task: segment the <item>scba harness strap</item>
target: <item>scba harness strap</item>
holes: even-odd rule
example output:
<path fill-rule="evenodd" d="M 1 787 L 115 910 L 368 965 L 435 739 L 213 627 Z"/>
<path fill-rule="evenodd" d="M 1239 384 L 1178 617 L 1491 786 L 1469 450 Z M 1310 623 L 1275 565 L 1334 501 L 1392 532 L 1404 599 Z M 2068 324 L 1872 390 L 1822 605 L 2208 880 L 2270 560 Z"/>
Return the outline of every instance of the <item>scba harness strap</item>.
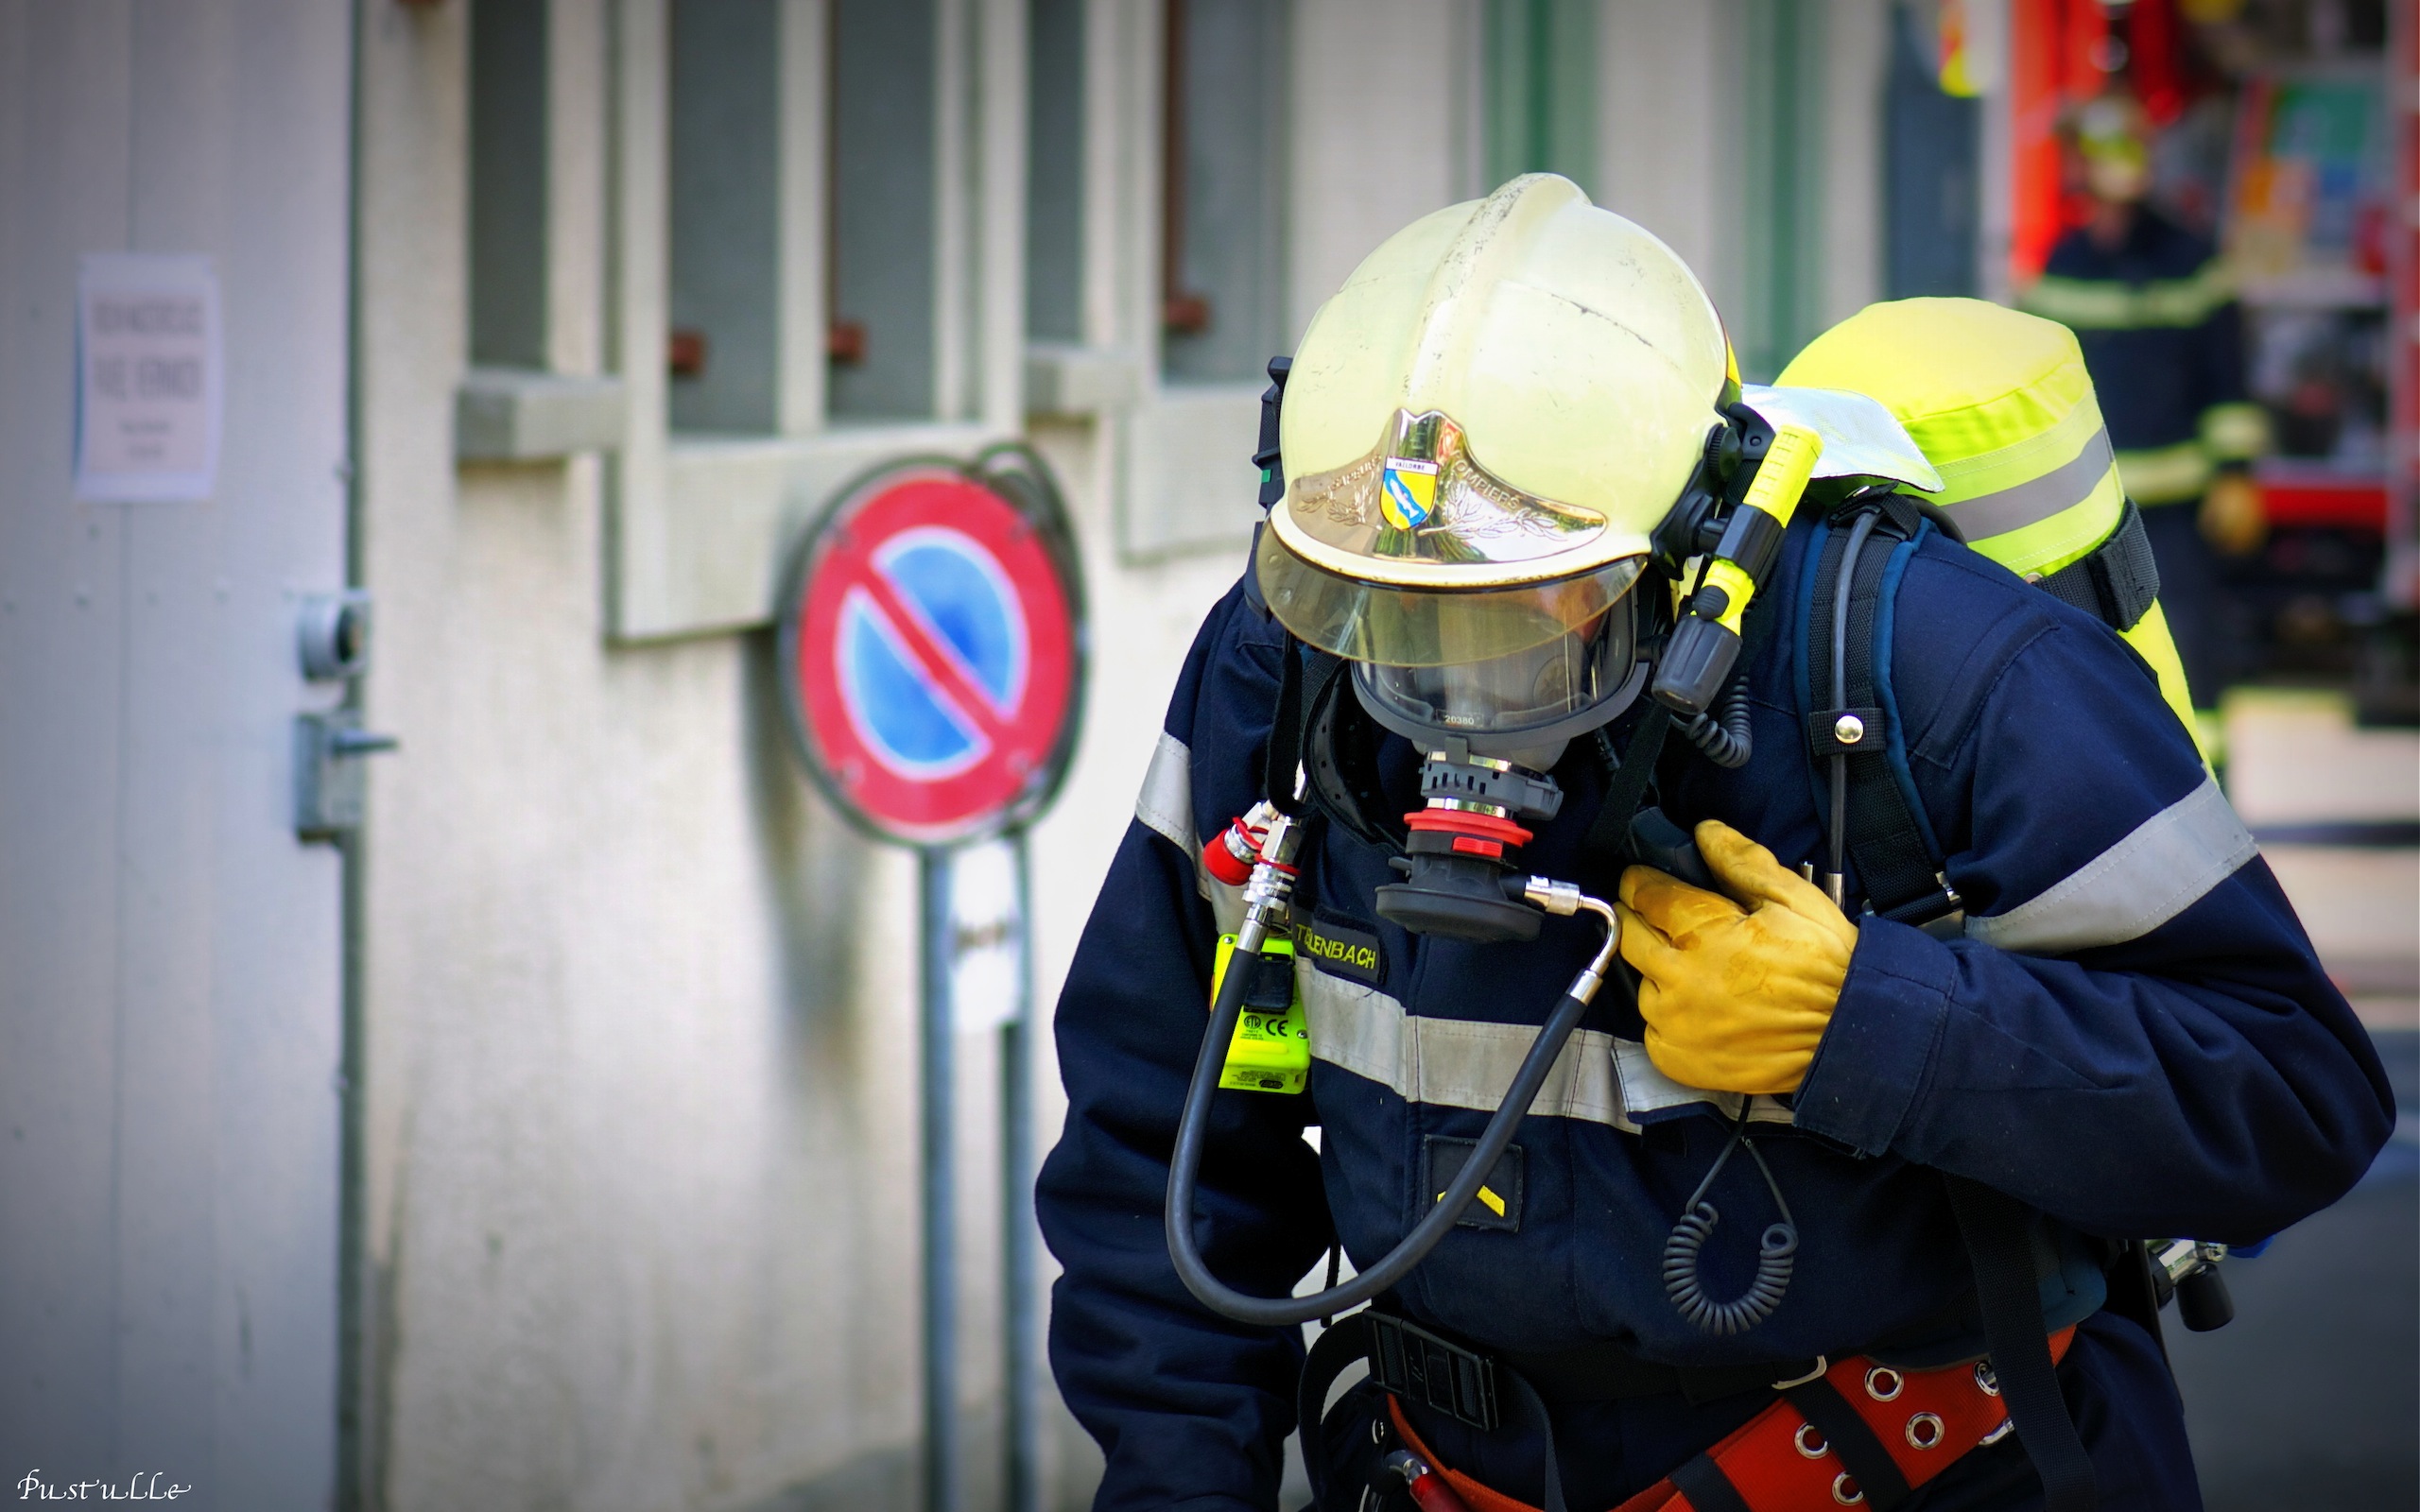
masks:
<path fill-rule="evenodd" d="M 1890 606 L 1900 565 L 1928 526 L 1912 503 L 1894 495 L 1864 500 L 1832 521 L 1818 561 L 1806 637 L 1808 737 L 1817 770 L 1830 769 L 1836 875 L 1842 844 L 1854 861 L 1869 911 L 1896 922 L 1955 930 L 1962 916 L 1906 765 L 1905 746 L 1889 683 Z M 1991 1358 L 2009 1385 L 2009 1409 L 2045 1487 L 2048 1512 L 2085 1512 L 2096 1501 L 2092 1468 L 2053 1375 L 2053 1359 L 2039 1349 L 2046 1326 L 2031 1246 L 2031 1211 L 2013 1198 L 1968 1178 L 1943 1175 L 1976 1279 L 1979 1312 Z M 2122 630 L 2148 610 L 2157 585 L 2138 515 L 2130 502 L 2119 526 L 2096 553 L 2039 584 L 2071 602 L 2087 589 L 2096 602 L 2080 604 Z M 1868 549 L 1876 535 L 1886 538 L 1886 549 Z"/>
<path fill-rule="evenodd" d="M 1780 1367 L 1694 1372 L 1639 1362 L 1638 1396 L 1703 1375 L 1707 1399 L 1766 1389 L 1777 1398 L 1744 1424 L 1614 1512 L 1806 1512 L 1860 1504 L 1890 1512 L 1971 1451 L 2007 1435 L 2020 1408 L 1989 1365 L 1974 1360 L 1927 1370 L 1902 1369 L 1859 1357 L 1825 1362 L 1775 1380 Z M 1298 1405 L 1305 1423 L 1320 1422 L 1327 1391 L 1344 1368 L 1366 1356 L 1374 1381 L 1388 1393 L 1388 1421 L 1400 1440 L 1441 1476 L 1471 1512 L 1562 1512 L 1564 1504 L 1550 1424 L 1544 1401 L 1523 1372 L 1401 1320 L 1367 1310 L 1340 1321 L 1314 1344 Z M 1441 1463 L 1409 1420 L 1407 1400 L 1480 1428 L 1518 1420 L 1541 1433 L 1543 1481 L 1540 1504 L 1526 1502 Z M 2072 1326 L 2033 1344 L 2049 1363 L 2064 1358 L 2075 1332 Z M 1308 1454 L 1317 1505 L 1325 1506 L 1324 1466 Z"/>
<path fill-rule="evenodd" d="M 1859 1505 L 1891 1512 L 1976 1448 L 1997 1441 L 2009 1429 L 2010 1417 L 1988 1366 L 1966 1364 L 1931 1371 L 1902 1372 L 1859 1357 L 1838 1362 L 1811 1380 L 1782 1388 L 1782 1399 L 1655 1485 L 1624 1502 L 1615 1512 L 1808 1512 Z M 1541 1512 L 1537 1508 L 1442 1466 L 1441 1472 L 1473 1512 Z M 1404 1441 L 1432 1466 L 1436 1464 L 1396 1403 L 1390 1402 L 1390 1419 Z M 2070 1328 L 2046 1342 L 2052 1359 L 2063 1358 L 2074 1336 Z"/>
<path fill-rule="evenodd" d="M 1889 686 L 1889 602 L 1901 564 L 1927 524 L 1940 524 L 1942 515 L 1903 495 L 1863 496 L 1834 515 L 1819 554 L 1806 631 L 1808 747 L 1818 771 L 1845 766 L 1846 843 L 1872 913 L 1919 926 L 1954 923 L 1961 901 L 1945 877 L 1906 765 L 1906 749 Z M 2155 601 L 2160 579 L 2140 512 L 2129 499 L 2115 530 L 2089 555 L 2032 582 L 2038 588 L 2122 632 L 2137 625 Z"/>

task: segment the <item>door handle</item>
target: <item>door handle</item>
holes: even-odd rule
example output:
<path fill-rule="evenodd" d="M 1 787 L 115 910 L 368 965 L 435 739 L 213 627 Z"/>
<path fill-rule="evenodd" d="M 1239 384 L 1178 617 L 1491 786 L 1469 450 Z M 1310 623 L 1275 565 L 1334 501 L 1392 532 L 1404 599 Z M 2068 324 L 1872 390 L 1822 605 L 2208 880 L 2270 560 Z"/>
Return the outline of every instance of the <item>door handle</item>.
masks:
<path fill-rule="evenodd" d="M 358 758 L 399 749 L 399 738 L 360 729 L 358 713 L 349 708 L 298 714 L 295 725 L 294 825 L 298 837 L 305 841 L 337 841 L 356 832 L 361 824 L 366 794 L 366 775 Z"/>

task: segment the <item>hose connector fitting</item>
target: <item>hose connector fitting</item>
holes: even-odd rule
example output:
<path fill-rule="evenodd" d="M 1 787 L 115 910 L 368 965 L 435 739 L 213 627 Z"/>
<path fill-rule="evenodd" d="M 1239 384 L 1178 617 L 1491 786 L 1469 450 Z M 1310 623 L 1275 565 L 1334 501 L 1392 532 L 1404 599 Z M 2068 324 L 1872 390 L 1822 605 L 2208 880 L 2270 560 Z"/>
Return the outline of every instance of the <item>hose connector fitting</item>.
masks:
<path fill-rule="evenodd" d="M 1285 934 L 1290 926 L 1290 895 L 1299 873 L 1295 860 L 1303 836 L 1303 824 L 1297 816 L 1278 812 L 1271 815 L 1261 840 L 1259 857 L 1243 890 L 1244 919 L 1237 932 L 1236 949 L 1257 954 L 1264 940 L 1273 934 Z"/>

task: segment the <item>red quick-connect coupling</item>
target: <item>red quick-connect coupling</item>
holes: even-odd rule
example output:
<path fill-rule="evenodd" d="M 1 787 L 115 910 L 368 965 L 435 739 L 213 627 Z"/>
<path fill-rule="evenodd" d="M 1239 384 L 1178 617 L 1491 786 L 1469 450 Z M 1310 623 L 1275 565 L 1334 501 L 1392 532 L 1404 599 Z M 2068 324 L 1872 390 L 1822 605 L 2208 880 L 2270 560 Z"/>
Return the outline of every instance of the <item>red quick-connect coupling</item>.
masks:
<path fill-rule="evenodd" d="M 1495 860 L 1506 860 L 1506 848 L 1525 845 L 1533 838 L 1532 832 L 1508 818 L 1466 810 L 1431 806 L 1405 816 L 1407 825 L 1414 835 L 1430 834 L 1444 837 L 1442 848 L 1457 853 Z"/>
<path fill-rule="evenodd" d="M 1205 846 L 1202 856 L 1203 865 L 1212 877 L 1223 885 L 1241 887 L 1249 879 L 1261 852 L 1268 827 L 1277 811 L 1265 800 L 1255 804 L 1249 814 L 1237 817 Z"/>

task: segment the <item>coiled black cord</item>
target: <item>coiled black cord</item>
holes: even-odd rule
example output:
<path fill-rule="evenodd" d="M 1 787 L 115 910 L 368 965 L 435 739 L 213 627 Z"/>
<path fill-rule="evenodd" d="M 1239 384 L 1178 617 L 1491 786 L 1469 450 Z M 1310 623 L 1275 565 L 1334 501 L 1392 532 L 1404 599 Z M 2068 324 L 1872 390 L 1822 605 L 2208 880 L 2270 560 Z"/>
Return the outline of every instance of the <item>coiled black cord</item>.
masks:
<path fill-rule="evenodd" d="M 1767 1319 L 1784 1298 L 1791 1278 L 1799 1238 L 1794 1220 L 1767 1160 L 1754 1142 L 1745 1139 L 1749 1112 L 1744 1107 L 1739 1120 L 1710 1170 L 1685 1205 L 1685 1212 L 1668 1236 L 1663 1253 L 1663 1276 L 1668 1294 L 1676 1309 L 1697 1328 L 1720 1336 L 1745 1332 Z M 1719 1303 L 1705 1294 L 1700 1270 L 1703 1250 L 1721 1217 L 1706 1194 L 1734 1152 L 1744 1143 L 1759 1168 L 1782 1218 L 1762 1232 L 1754 1279 L 1739 1297 Z"/>
<path fill-rule="evenodd" d="M 1744 665 L 1727 685 L 1717 709 L 1694 714 L 1680 726 L 1683 733 L 1719 766 L 1732 770 L 1747 764 L 1753 749 L 1746 672 Z"/>

